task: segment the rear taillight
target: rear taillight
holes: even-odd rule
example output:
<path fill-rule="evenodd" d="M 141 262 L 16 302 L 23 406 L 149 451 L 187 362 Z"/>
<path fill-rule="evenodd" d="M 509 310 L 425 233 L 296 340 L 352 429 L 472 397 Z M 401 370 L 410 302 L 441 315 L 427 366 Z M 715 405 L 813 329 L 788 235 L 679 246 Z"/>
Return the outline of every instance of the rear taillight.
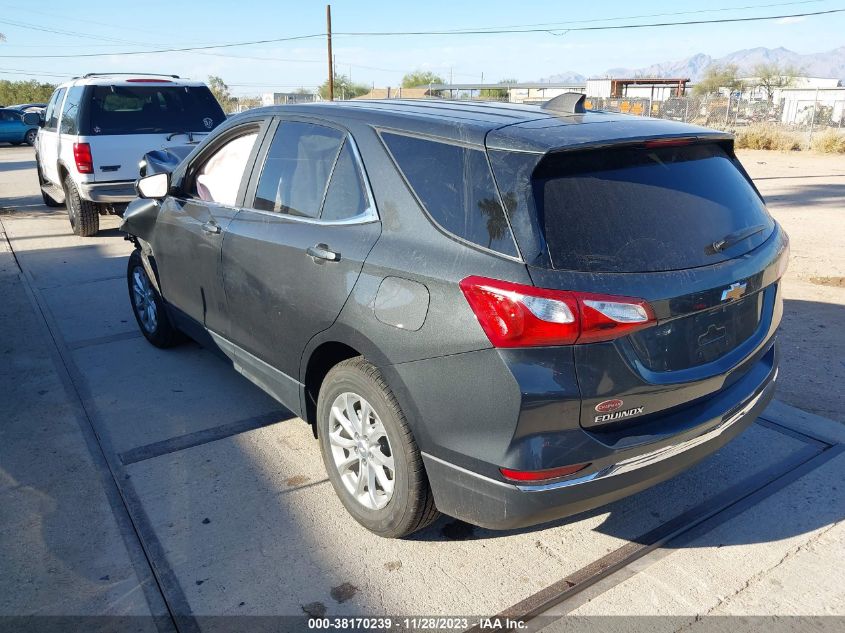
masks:
<path fill-rule="evenodd" d="M 546 289 L 476 276 L 470 276 L 461 281 L 460 286 L 485 333 L 494 347 L 524 347 L 566 345 L 611 340 L 650 326 L 656 322 L 653 310 L 646 301 L 635 298 Z"/>
<path fill-rule="evenodd" d="M 74 143 L 73 149 L 74 158 L 78 173 L 85 174 L 93 173 L 93 163 L 91 149 L 89 143 Z"/>

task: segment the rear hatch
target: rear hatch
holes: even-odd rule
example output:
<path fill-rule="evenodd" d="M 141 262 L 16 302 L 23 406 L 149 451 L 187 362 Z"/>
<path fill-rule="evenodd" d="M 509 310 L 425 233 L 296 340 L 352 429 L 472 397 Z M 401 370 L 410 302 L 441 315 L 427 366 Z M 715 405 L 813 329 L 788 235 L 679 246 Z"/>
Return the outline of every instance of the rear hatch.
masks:
<path fill-rule="evenodd" d="M 514 225 L 527 222 L 519 216 L 520 206 L 532 206 L 536 217 L 534 229 L 544 247 L 528 268 L 533 280 L 538 287 L 640 299 L 649 302 L 655 317 L 644 328 L 610 340 L 575 345 L 574 357 L 582 396 L 581 427 L 610 436 L 664 420 L 684 408 L 683 416 L 694 419 L 696 402 L 736 383 L 760 361 L 774 363 L 770 341 L 780 319 L 780 291 L 777 284 L 786 258 L 787 239 L 768 213 L 761 198 L 733 155 L 729 139 L 665 138 L 626 142 L 619 145 L 549 153 L 530 170 L 531 185 L 510 209 Z M 489 152 L 501 188 L 515 181 L 520 170 L 496 152 Z M 531 231 L 515 226 L 524 239 Z"/>
<path fill-rule="evenodd" d="M 215 127 L 225 120 L 225 114 L 207 86 L 191 86 L 177 85 L 167 80 L 138 79 L 136 83 L 89 86 L 80 116 L 80 141 L 90 143 L 94 170 L 94 180 L 101 182 L 135 180 L 139 175 L 139 163 L 146 152 L 199 141 Z"/>

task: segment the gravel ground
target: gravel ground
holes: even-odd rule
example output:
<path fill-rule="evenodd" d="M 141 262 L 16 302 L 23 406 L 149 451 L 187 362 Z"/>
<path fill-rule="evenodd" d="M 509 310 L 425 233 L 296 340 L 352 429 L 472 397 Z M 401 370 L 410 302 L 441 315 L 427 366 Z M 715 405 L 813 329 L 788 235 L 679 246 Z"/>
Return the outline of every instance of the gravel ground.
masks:
<path fill-rule="evenodd" d="M 770 211 L 791 237 L 791 261 L 784 283 L 785 309 L 781 335 L 782 346 L 781 373 L 778 397 L 796 407 L 845 423 L 845 301 L 845 157 L 804 152 L 778 152 L 754 150 L 740 150 L 738 156 L 765 197 Z"/>

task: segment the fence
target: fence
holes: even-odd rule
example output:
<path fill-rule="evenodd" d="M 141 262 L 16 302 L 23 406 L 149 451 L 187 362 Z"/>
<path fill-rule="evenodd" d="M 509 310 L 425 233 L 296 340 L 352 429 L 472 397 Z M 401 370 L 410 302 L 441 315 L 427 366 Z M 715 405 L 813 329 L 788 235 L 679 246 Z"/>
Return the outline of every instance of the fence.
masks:
<path fill-rule="evenodd" d="M 845 140 L 845 89 L 822 91 L 823 98 L 799 98 L 818 91 L 808 91 L 770 100 L 766 99 L 752 98 L 747 94 L 734 93 L 730 95 L 687 95 L 659 101 L 646 98 L 626 97 L 601 98 L 588 96 L 585 104 L 587 109 L 617 112 L 638 116 L 659 118 L 678 121 L 720 129 L 740 134 L 746 129 L 771 128 L 781 134 L 791 135 L 799 146 L 811 147 L 814 136 L 840 134 Z M 497 101 L 508 101 L 504 95 L 486 96 L 483 91 L 472 95 L 474 99 Z"/>

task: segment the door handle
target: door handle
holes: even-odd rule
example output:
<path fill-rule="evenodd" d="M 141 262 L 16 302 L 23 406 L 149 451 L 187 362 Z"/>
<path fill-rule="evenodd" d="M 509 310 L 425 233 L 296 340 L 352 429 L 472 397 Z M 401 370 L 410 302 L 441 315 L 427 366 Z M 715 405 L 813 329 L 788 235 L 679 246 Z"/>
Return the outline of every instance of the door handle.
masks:
<path fill-rule="evenodd" d="M 307 248 L 305 252 L 315 260 L 340 261 L 340 253 L 330 250 L 327 245 L 322 243 Z"/>
<path fill-rule="evenodd" d="M 218 225 L 212 221 L 210 221 L 203 224 L 201 228 L 205 232 L 211 234 L 217 234 L 221 233 L 221 229 L 219 225 Z"/>

